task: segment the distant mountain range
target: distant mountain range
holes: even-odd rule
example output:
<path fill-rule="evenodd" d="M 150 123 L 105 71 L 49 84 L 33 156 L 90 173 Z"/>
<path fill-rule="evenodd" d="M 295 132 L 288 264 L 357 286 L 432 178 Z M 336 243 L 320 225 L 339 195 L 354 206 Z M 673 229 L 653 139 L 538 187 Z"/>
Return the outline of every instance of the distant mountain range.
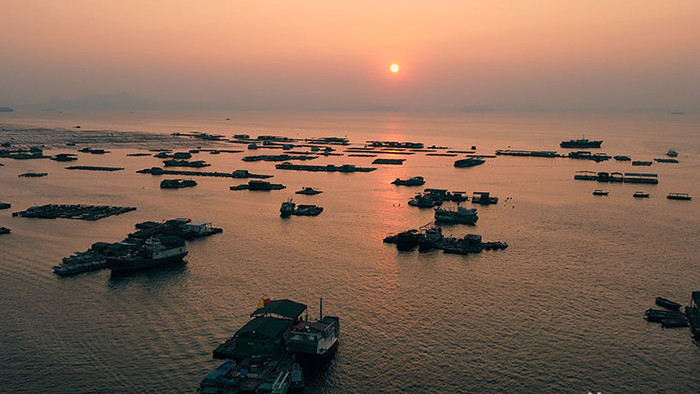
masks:
<path fill-rule="evenodd" d="M 96 94 L 84 96 L 74 99 L 64 99 L 56 97 L 52 97 L 46 100 L 31 105 L 31 108 L 46 110 L 119 110 L 154 109 L 158 106 L 152 102 L 138 98 L 126 92 L 112 94 Z"/>

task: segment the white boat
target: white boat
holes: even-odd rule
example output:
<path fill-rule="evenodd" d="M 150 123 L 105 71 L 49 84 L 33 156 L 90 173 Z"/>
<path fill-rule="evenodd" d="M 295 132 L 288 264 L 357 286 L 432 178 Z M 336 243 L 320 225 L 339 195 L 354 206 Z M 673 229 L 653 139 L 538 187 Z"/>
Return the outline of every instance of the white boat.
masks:
<path fill-rule="evenodd" d="M 474 224 L 478 219 L 477 211 L 475 208 L 469 209 L 459 206 L 458 206 L 456 210 L 437 208 L 435 208 L 435 218 L 436 222 L 441 223 L 451 223 L 470 224 Z"/>

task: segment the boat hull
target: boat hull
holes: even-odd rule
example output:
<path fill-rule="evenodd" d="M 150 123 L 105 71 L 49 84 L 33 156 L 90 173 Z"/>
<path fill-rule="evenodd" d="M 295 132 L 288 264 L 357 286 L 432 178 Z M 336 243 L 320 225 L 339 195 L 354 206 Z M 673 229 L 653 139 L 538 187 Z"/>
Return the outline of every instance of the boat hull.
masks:
<path fill-rule="evenodd" d="M 157 267 L 179 263 L 183 261 L 183 258 L 189 253 L 185 251 L 185 252 L 170 256 L 153 259 L 131 259 L 109 258 L 107 260 L 107 267 L 115 273 L 131 272 L 145 270 Z"/>
<path fill-rule="evenodd" d="M 587 141 L 573 140 L 571 141 L 564 141 L 560 143 L 560 148 L 600 148 L 603 141 Z"/>

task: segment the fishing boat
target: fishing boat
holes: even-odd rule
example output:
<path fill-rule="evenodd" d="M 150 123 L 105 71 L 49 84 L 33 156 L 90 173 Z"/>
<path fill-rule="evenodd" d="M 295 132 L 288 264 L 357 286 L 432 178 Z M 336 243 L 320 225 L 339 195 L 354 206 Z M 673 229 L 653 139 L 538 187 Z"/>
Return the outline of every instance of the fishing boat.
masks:
<path fill-rule="evenodd" d="M 280 216 L 283 217 L 287 217 L 291 216 L 294 211 L 295 207 L 296 204 L 290 200 L 282 202 L 280 209 Z"/>
<path fill-rule="evenodd" d="M 645 319 L 650 322 L 660 322 L 667 319 L 679 319 L 684 318 L 683 313 L 679 311 L 659 310 L 652 309 L 648 309 L 644 314 Z"/>
<path fill-rule="evenodd" d="M 633 197 L 638 198 L 649 198 L 650 196 L 650 194 L 642 191 L 636 191 L 633 195 Z"/>
<path fill-rule="evenodd" d="M 285 188 L 285 186 L 281 184 L 276 184 L 265 181 L 255 180 L 251 180 L 246 184 L 242 184 L 235 186 L 230 186 L 230 190 L 240 190 L 261 191 L 280 190 Z"/>
<path fill-rule="evenodd" d="M 607 196 L 609 193 L 609 191 L 605 191 L 600 189 L 595 189 L 592 194 L 598 196 Z"/>
<path fill-rule="evenodd" d="M 491 197 L 490 192 L 473 192 L 472 198 L 472 203 L 477 203 L 483 205 L 497 204 L 498 202 L 498 197 L 492 196 Z"/>
<path fill-rule="evenodd" d="M 317 216 L 323 211 L 323 207 L 315 205 L 307 204 L 299 204 L 296 208 L 292 213 L 293 215 L 304 216 Z"/>
<path fill-rule="evenodd" d="M 165 179 L 161 181 L 160 188 L 165 189 L 176 189 L 196 186 L 197 182 L 193 180 L 177 179 Z"/>
<path fill-rule="evenodd" d="M 691 200 L 691 196 L 687 193 L 669 193 L 671 194 L 667 195 L 667 199 L 678 200 Z"/>
<path fill-rule="evenodd" d="M 446 223 L 469 224 L 474 224 L 478 219 L 477 211 L 475 208 L 469 209 L 459 206 L 455 210 L 439 208 L 435 208 L 435 212 L 434 216 L 436 223 Z"/>
<path fill-rule="evenodd" d="M 559 144 L 561 148 L 600 148 L 603 141 L 602 140 L 594 141 L 583 138 L 584 139 L 574 139 L 567 141 L 563 141 Z"/>
<path fill-rule="evenodd" d="M 300 190 L 295 192 L 296 194 L 309 195 L 314 195 L 322 193 L 322 191 L 321 190 L 317 190 L 311 187 L 305 187 Z"/>
<path fill-rule="evenodd" d="M 665 319 L 661 320 L 661 325 L 665 328 L 669 328 L 686 327 L 688 326 L 688 322 L 686 318 L 684 316 L 683 318 Z"/>
<path fill-rule="evenodd" d="M 468 157 L 470 158 L 462 159 L 458 160 L 454 162 L 454 167 L 463 168 L 473 167 L 482 164 L 486 161 L 482 159 L 477 157 Z"/>
<path fill-rule="evenodd" d="M 656 297 L 655 300 L 656 305 L 660 306 L 667 309 L 675 311 L 679 310 L 681 306 L 681 304 L 671 301 L 665 298 L 660 297 Z"/>
<path fill-rule="evenodd" d="M 323 211 L 323 207 L 315 205 L 307 204 L 301 204 L 297 206 L 291 199 L 282 203 L 280 209 L 280 217 L 288 217 L 292 215 L 303 216 L 317 216 Z"/>
<path fill-rule="evenodd" d="M 416 176 L 407 179 L 403 179 L 397 178 L 393 181 L 391 183 L 395 185 L 414 186 L 420 186 L 426 183 L 422 176 Z"/>
<path fill-rule="evenodd" d="M 167 235 L 152 236 L 145 241 L 143 246 L 129 251 L 128 254 L 116 257 L 109 257 L 106 259 L 107 265 L 113 272 L 125 272 L 141 270 L 166 265 L 182 262 L 183 259 L 188 253 L 184 240 L 179 237 Z"/>
<path fill-rule="evenodd" d="M 670 157 L 676 157 L 678 156 L 678 152 L 677 151 L 673 149 L 669 149 L 666 155 Z"/>

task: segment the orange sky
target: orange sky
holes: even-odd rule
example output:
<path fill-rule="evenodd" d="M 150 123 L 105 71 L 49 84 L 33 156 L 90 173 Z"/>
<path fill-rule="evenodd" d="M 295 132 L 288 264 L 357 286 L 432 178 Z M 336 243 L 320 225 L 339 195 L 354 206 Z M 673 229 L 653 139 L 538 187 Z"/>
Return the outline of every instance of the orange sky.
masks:
<path fill-rule="evenodd" d="M 89 94 L 106 94 L 124 91 L 154 101 L 196 101 L 265 108 L 356 108 L 457 109 L 467 107 L 581 109 L 700 108 L 700 27 L 700 0 L 528 1 L 333 1 L 258 1 L 208 0 L 199 1 L 99 0 L 0 0 L 0 106 L 36 102 L 51 96 L 71 98 Z M 392 61 L 401 64 L 401 72 L 394 76 L 387 70 Z"/>

